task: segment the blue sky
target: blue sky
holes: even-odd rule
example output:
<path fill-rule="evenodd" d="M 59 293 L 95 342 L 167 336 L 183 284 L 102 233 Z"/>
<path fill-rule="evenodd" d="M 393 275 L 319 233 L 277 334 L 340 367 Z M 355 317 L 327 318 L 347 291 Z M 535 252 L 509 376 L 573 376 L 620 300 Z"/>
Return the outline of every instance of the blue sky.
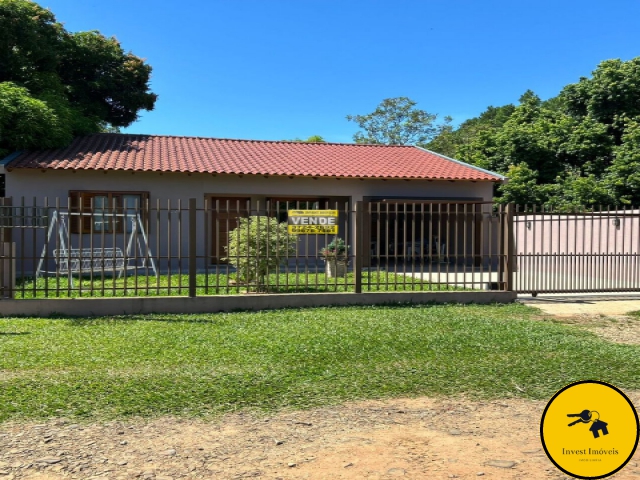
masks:
<path fill-rule="evenodd" d="M 591 73 L 600 61 L 612 58 L 630 59 L 640 55 L 639 0 L 478 1 L 358 0 L 42 0 L 38 3 L 52 10 L 69 31 L 96 30 L 119 39 L 124 48 L 146 59 L 153 66 L 152 90 L 160 96 L 154 111 L 145 113 L 126 132 L 138 133 L 277 140 L 322 135 L 327 141 L 350 142 L 358 127 L 344 118 L 348 114 L 369 114 L 383 98 L 406 96 L 418 102 L 418 107 L 436 114 L 453 116 L 456 123 L 477 115 L 487 107 L 514 102 L 529 88 L 545 99 L 557 94 L 563 86 Z"/>

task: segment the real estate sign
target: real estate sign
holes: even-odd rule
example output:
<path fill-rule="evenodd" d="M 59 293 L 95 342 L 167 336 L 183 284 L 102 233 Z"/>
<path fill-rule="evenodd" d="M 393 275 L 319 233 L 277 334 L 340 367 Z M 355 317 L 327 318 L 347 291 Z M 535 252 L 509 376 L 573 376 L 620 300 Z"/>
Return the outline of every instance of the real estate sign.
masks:
<path fill-rule="evenodd" d="M 292 234 L 327 234 L 338 235 L 338 210 L 288 210 L 288 232 Z"/>

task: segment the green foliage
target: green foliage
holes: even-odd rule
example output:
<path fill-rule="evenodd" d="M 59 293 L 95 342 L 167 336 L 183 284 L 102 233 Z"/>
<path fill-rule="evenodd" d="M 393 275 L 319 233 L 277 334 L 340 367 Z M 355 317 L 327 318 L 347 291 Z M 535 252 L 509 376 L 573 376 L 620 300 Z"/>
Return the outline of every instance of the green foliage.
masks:
<path fill-rule="evenodd" d="M 596 121 L 610 127 L 612 134 L 618 143 L 620 143 L 624 128 L 625 118 L 640 117 L 640 56 L 628 61 L 617 59 L 607 60 L 600 63 L 591 78 L 581 78 L 579 82 L 565 87 L 561 94 L 566 104 L 568 113 L 578 117 L 591 117 Z"/>
<path fill-rule="evenodd" d="M 73 33 L 66 31 L 50 11 L 29 0 L 1 0 L 0 5 L 0 104 L 0 154 L 26 148 L 32 149 L 58 147 L 68 143 L 74 136 L 111 130 L 130 125 L 137 119 L 139 110 L 152 110 L 157 96 L 149 91 L 151 67 L 131 53 L 126 53 L 115 38 L 106 38 L 97 31 Z M 20 122 L 15 122 L 16 115 L 20 115 Z"/>
<path fill-rule="evenodd" d="M 608 168 L 604 177 L 604 181 L 612 193 L 612 196 L 625 204 L 640 205 L 640 118 L 628 121 L 621 139 L 621 145 L 614 147 L 614 160 Z"/>
<path fill-rule="evenodd" d="M 614 205 L 621 203 L 640 205 L 639 144 L 638 121 L 640 114 L 640 61 L 640 57 L 628 61 L 610 60 L 601 63 L 590 78 L 583 78 L 577 83 L 566 86 L 558 96 L 543 101 L 530 90 L 521 95 L 519 106 L 490 107 L 478 117 L 465 121 L 458 129 L 446 128 L 427 145 L 429 149 L 502 174 L 510 178 L 509 183 L 497 188 L 496 194 L 500 202 L 514 201 L 520 203 L 548 203 L 560 209 L 570 210 L 579 206 Z"/>
<path fill-rule="evenodd" d="M 556 183 L 552 185 L 539 186 L 550 190 L 551 194 L 548 203 L 553 206 L 556 210 L 568 212 L 578 210 L 582 208 L 593 208 L 599 206 L 612 206 L 618 203 L 616 199 L 612 196 L 611 191 L 602 181 L 593 174 L 583 175 L 577 170 L 569 170 L 556 179 Z"/>
<path fill-rule="evenodd" d="M 498 129 L 485 131 L 483 135 L 478 135 L 466 146 L 460 149 L 460 159 L 502 173 L 507 171 L 511 165 L 524 163 L 538 172 L 537 182 L 543 184 L 554 183 L 556 178 L 569 168 L 578 169 L 582 172 L 600 175 L 610 161 L 612 142 L 606 131 L 606 127 L 588 118 L 576 119 L 566 114 L 546 108 L 543 104 L 532 99 L 516 108 L 507 121 Z"/>
<path fill-rule="evenodd" d="M 59 73 L 63 84 L 70 87 L 68 98 L 72 106 L 77 106 L 85 116 L 118 127 L 126 127 L 135 121 L 139 110 L 152 110 L 157 96 L 147 90 L 152 68 L 142 60 L 131 53 L 126 53 L 115 38 L 107 38 L 98 32 L 92 31 L 69 34 L 63 46 Z"/>
<path fill-rule="evenodd" d="M 50 80 L 49 74 L 55 74 L 58 67 L 60 54 L 59 45 L 64 41 L 65 31 L 62 25 L 57 22 L 52 12 L 31 1 L 21 0 L 1 0 L 0 6 L 0 83 L 12 81 L 24 86 L 34 93 L 39 93 Z"/>
<path fill-rule="evenodd" d="M 229 244 L 225 248 L 227 256 L 224 260 L 236 267 L 239 280 L 249 284 L 255 284 L 259 291 L 265 283 L 266 277 L 269 273 L 277 272 L 280 266 L 291 256 L 295 254 L 297 245 L 297 235 L 289 234 L 286 223 L 278 223 L 277 218 L 265 216 L 253 216 L 239 219 L 237 228 L 229 232 Z"/>
<path fill-rule="evenodd" d="M 517 165 L 510 165 L 506 172 L 508 178 L 508 182 L 498 187 L 499 196 L 498 201 L 502 203 L 531 204 L 541 205 L 547 202 L 549 198 L 550 190 L 547 185 L 538 185 L 538 172 L 532 169 L 525 163 L 521 163 Z"/>
<path fill-rule="evenodd" d="M 583 78 L 577 83 L 566 86 L 558 96 L 543 101 L 530 90 L 521 95 L 519 106 L 490 107 L 478 117 L 465 122 L 457 129 L 446 128 L 426 148 L 505 175 L 510 178 L 509 183 L 497 188 L 496 194 L 500 202 L 546 203 L 565 210 L 585 206 L 627 204 L 640 205 L 640 133 L 638 125 L 640 118 L 640 57 L 628 61 L 610 60 L 601 63 L 590 78 Z"/>
<path fill-rule="evenodd" d="M 11 82 L 2 82 L 0 86 L 0 159 L 11 151 L 5 145 L 17 150 L 35 148 L 44 148 L 61 146 L 71 140 L 70 134 L 63 124 L 64 115 L 58 115 L 46 102 L 32 97 L 26 88 L 18 86 Z"/>
<path fill-rule="evenodd" d="M 451 117 L 445 117 L 441 124 L 436 124 L 437 115 L 415 108 L 416 102 L 406 97 L 386 98 L 380 103 L 374 112 L 366 115 L 347 115 L 347 120 L 357 123 L 364 131 L 357 132 L 353 138 L 356 143 L 369 144 L 406 145 L 424 144 L 437 135 L 447 127 L 451 121 Z"/>
<path fill-rule="evenodd" d="M 330 243 L 320 250 L 320 255 L 327 259 L 339 259 L 343 260 L 347 259 L 349 247 L 341 237 L 335 237 Z"/>
<path fill-rule="evenodd" d="M 453 158 L 459 158 L 459 149 L 463 148 L 467 145 L 477 136 L 501 128 L 513 113 L 516 107 L 511 104 L 500 107 L 496 107 L 490 106 L 478 117 L 470 119 L 464 122 L 456 129 L 449 125 L 444 126 L 441 132 L 424 147 L 428 149 Z"/>
<path fill-rule="evenodd" d="M 326 143 L 326 141 L 322 136 L 318 135 L 313 135 L 304 140 L 297 138 L 289 140 L 286 139 L 282 141 L 305 143 Z"/>

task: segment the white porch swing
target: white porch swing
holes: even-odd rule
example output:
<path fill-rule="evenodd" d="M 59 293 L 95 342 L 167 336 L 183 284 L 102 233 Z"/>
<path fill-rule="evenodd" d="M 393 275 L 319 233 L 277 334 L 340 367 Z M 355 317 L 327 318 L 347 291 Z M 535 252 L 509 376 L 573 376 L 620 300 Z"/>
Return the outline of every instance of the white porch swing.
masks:
<path fill-rule="evenodd" d="M 43 247 L 36 272 L 36 279 L 44 275 L 68 276 L 70 285 L 73 286 L 73 275 L 80 277 L 86 273 L 111 274 L 120 278 L 123 273 L 132 270 L 151 270 L 156 278 L 158 275 L 156 265 L 149 246 L 148 237 L 139 213 L 110 213 L 60 212 L 54 209 L 48 228 L 47 239 Z M 121 218 L 125 226 L 129 221 L 131 226 L 130 231 L 123 229 L 129 235 L 125 251 L 118 247 L 104 247 L 74 248 L 67 244 L 67 240 L 71 244 L 71 237 L 67 226 L 69 217 L 78 217 L 80 222 L 85 217 L 89 217 L 94 221 L 98 217 L 103 223 Z M 55 231 L 58 238 L 58 248 L 52 251 L 52 255 L 48 255 L 48 249 Z M 57 270 L 51 271 L 46 270 L 45 262 L 46 258 L 54 258 Z M 96 238 L 107 238 L 116 235 L 111 233 L 98 235 L 88 234 Z"/>

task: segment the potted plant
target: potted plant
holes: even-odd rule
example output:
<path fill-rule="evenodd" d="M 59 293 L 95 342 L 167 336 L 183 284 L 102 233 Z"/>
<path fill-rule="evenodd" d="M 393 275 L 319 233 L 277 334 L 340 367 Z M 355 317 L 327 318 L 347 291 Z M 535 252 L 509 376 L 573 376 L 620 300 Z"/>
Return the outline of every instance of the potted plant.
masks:
<path fill-rule="evenodd" d="M 348 258 L 348 253 L 349 247 L 342 238 L 335 237 L 331 242 L 321 249 L 319 253 L 325 259 L 325 271 L 328 278 L 339 277 L 343 277 L 347 274 Z"/>

